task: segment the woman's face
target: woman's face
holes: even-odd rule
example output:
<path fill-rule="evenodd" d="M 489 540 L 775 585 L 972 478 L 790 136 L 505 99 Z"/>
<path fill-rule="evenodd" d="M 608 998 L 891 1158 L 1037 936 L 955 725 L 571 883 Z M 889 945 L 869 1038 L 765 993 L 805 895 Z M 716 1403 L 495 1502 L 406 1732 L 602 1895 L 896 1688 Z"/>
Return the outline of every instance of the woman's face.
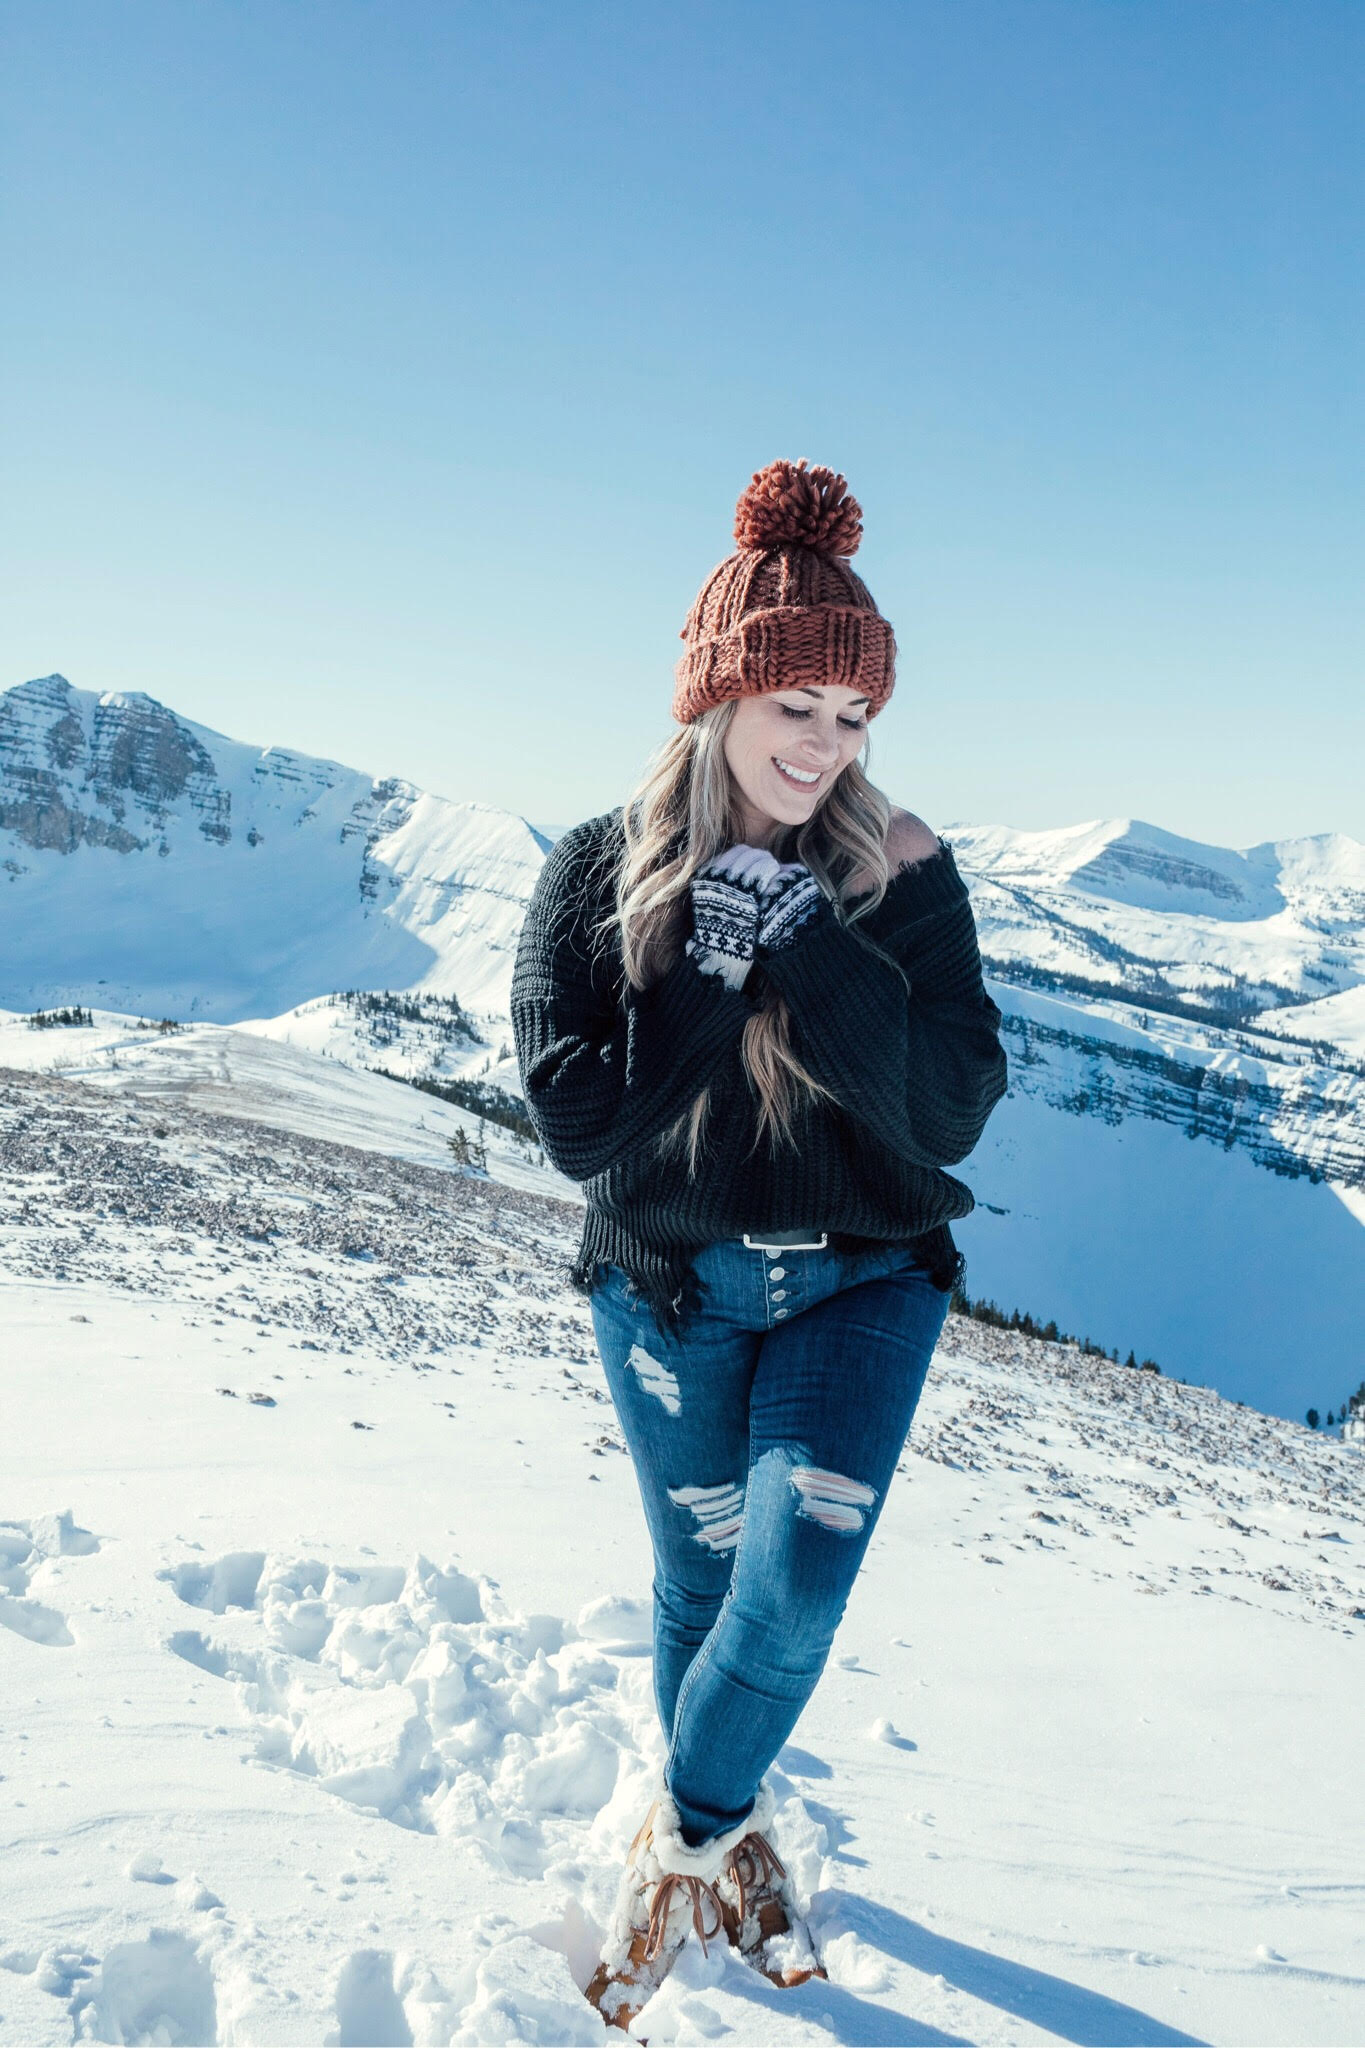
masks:
<path fill-rule="evenodd" d="M 861 751 L 866 735 L 868 698 L 845 685 L 799 686 L 739 698 L 725 736 L 724 755 L 734 781 L 736 802 L 744 817 L 746 843 L 767 846 L 780 826 L 799 826 L 807 821 L 849 762 Z"/>

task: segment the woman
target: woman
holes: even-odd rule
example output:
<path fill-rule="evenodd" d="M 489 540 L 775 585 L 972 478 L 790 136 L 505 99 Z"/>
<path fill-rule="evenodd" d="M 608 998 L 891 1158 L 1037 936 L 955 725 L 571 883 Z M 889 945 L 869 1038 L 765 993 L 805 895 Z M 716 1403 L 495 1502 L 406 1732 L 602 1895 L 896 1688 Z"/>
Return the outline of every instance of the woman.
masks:
<path fill-rule="evenodd" d="M 654 1691 L 669 1750 L 660 1787 L 632 1845 L 601 1964 L 587 1995 L 623 2029 L 660 1984 L 693 1924 L 704 1941 L 721 1932 L 773 1981 L 795 1983 L 819 1969 L 767 1830 L 774 1802 L 764 1776 L 815 1687 L 893 1475 L 962 1264 L 948 1225 L 974 1206 L 969 1188 L 943 1170 L 970 1153 L 1007 1082 L 997 1008 L 984 989 L 972 912 L 949 845 L 872 785 L 859 758 L 894 685 L 894 637 L 850 563 L 862 517 L 841 476 L 801 461 L 759 471 L 738 503 L 735 552 L 706 579 L 683 629 L 671 737 L 629 802 L 562 835 L 546 859 L 520 937 L 510 1005 L 527 1105 L 549 1159 L 585 1187 L 587 1211 L 573 1280 L 590 1298 L 596 1343 L 639 1482 L 654 1555 Z"/>

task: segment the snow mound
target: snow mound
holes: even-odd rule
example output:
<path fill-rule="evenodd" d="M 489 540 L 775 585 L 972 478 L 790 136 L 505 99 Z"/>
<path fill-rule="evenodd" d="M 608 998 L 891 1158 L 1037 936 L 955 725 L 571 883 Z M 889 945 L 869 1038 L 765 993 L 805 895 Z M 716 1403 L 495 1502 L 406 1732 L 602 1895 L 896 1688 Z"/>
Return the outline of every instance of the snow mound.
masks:
<path fill-rule="evenodd" d="M 624 1758 L 642 1763 L 641 1699 L 622 1689 L 619 1668 L 602 1645 L 556 1617 L 509 1612 L 494 1582 L 416 1555 L 408 1567 L 336 1568 L 307 1558 L 239 1553 L 207 1565 L 195 1559 L 162 1572 L 181 1602 L 226 1616 L 234 1607 L 255 1625 L 227 1640 L 174 1630 L 165 1647 L 235 1687 L 261 1762 L 317 1780 L 322 1789 L 376 1816 L 426 1833 L 457 1833 L 505 1873 L 538 1877 L 581 1845 L 582 1824 L 611 1802 Z M 629 1615 L 642 1603 L 619 1599 L 614 1604 Z"/>

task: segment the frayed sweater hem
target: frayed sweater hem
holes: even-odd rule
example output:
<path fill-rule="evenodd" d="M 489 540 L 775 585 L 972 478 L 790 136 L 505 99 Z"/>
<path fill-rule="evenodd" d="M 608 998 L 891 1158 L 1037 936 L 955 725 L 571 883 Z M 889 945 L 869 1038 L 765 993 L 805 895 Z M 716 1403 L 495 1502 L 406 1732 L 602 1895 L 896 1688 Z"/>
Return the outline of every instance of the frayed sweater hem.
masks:
<path fill-rule="evenodd" d="M 652 1311 L 659 1333 L 680 1339 L 704 1311 L 706 1288 L 694 1265 L 707 1243 L 653 1248 L 633 1240 L 615 1223 L 589 1208 L 569 1277 L 575 1290 L 588 1298 L 605 1276 L 606 1266 L 616 1264 Z M 898 1243 L 915 1252 L 933 1285 L 948 1294 L 961 1287 L 967 1263 L 946 1222 L 900 1239 L 873 1238 L 844 1231 L 829 1231 L 829 1249 L 843 1261 L 846 1274 L 866 1254 Z"/>

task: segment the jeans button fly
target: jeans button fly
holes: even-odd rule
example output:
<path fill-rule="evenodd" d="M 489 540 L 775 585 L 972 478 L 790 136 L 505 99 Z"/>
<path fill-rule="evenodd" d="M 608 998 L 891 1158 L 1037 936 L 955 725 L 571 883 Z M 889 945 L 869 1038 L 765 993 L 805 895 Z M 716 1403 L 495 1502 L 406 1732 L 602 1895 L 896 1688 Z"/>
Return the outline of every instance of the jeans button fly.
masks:
<path fill-rule="evenodd" d="M 789 1312 L 784 1308 L 779 1308 L 774 1311 L 774 1319 L 779 1319 L 785 1316 Z"/>
<path fill-rule="evenodd" d="M 775 1301 L 781 1301 L 785 1299 L 786 1293 L 785 1289 L 779 1288 L 774 1291 L 772 1299 Z"/>
<path fill-rule="evenodd" d="M 770 1271 L 769 1278 L 774 1281 L 781 1281 L 785 1276 L 785 1268 L 780 1264 L 773 1267 Z"/>

